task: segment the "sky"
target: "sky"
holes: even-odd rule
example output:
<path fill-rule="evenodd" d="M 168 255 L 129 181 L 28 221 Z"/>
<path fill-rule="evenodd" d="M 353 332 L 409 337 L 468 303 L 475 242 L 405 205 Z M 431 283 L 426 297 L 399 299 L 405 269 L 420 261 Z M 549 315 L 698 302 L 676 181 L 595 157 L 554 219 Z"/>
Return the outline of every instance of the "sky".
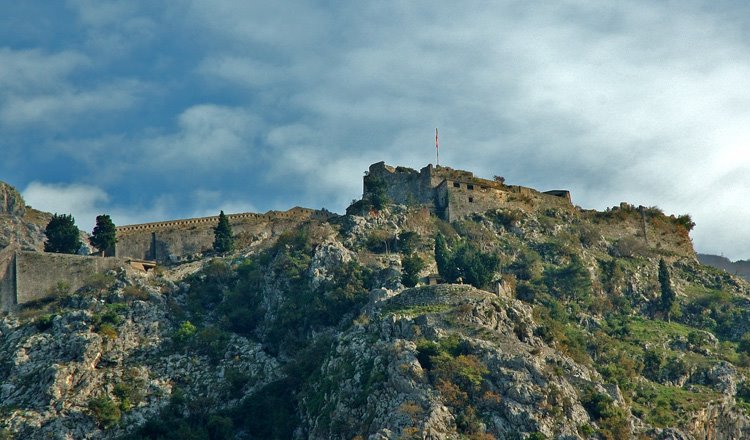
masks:
<path fill-rule="evenodd" d="M 0 0 L 0 179 L 20 189 L 27 203 L 40 210 L 73 214 L 80 228 L 91 231 L 97 214 L 109 213 L 117 225 L 235 212 L 262 212 L 300 206 L 343 212 L 352 199 L 361 197 L 363 173 L 374 161 L 419 168 L 435 161 L 434 128 L 440 129 L 440 165 L 469 170 L 481 177 L 505 176 L 506 182 L 542 190 L 570 189 L 575 204 L 588 209 L 603 209 L 624 202 L 661 208 L 668 214 L 690 214 L 697 225 L 691 235 L 698 251 L 740 259 L 750 258 L 750 50 L 750 3 L 743 1 L 601 1 L 352 1 L 140 0 Z"/>

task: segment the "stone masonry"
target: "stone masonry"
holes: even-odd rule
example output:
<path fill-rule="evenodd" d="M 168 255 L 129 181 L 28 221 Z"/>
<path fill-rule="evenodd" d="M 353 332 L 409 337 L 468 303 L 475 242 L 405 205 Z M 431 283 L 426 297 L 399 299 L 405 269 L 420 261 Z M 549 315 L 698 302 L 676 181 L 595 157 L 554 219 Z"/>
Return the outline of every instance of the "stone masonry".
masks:
<path fill-rule="evenodd" d="M 427 165 L 419 171 L 409 168 L 388 166 L 383 161 L 371 165 L 363 180 L 364 190 L 363 198 L 368 198 L 370 188 L 377 186 L 377 182 L 384 183 L 386 194 L 391 201 L 398 204 L 427 206 L 435 215 L 448 221 L 453 221 L 475 213 L 480 213 L 500 207 L 510 197 L 542 197 L 552 206 L 561 204 L 571 206 L 570 192 L 563 190 L 556 190 L 542 193 L 530 188 L 506 184 L 496 181 L 475 177 L 472 172 L 439 166 Z"/>

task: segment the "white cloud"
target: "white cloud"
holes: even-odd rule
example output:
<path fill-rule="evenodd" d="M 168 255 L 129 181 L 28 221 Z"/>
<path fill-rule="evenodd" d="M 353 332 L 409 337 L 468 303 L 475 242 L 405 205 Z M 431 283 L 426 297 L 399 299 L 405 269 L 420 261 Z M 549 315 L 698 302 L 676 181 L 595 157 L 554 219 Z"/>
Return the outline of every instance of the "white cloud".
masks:
<path fill-rule="evenodd" d="M 109 195 L 103 190 L 95 186 L 80 184 L 50 184 L 34 181 L 29 184 L 22 192 L 24 200 L 36 209 L 59 214 L 72 214 L 76 221 L 77 226 L 81 229 L 87 231 L 93 230 L 96 216 L 102 214 L 101 206 L 109 201 Z"/>
<path fill-rule="evenodd" d="M 143 88 L 138 82 L 125 80 L 86 90 L 79 90 L 75 88 L 69 88 L 45 94 L 29 93 L 8 96 L 4 103 L 0 104 L 0 121 L 4 125 L 16 128 L 23 128 L 32 125 L 39 128 L 44 127 L 60 129 L 82 117 L 128 109 L 135 105 Z"/>
<path fill-rule="evenodd" d="M 15 50 L 5 47 L 0 47 L 0 94 L 0 98 L 17 93 L 24 93 L 49 91 L 64 88 L 64 82 L 68 75 L 77 69 L 87 66 L 91 63 L 87 56 L 75 51 L 65 51 L 54 53 L 49 53 L 39 49 Z"/>
<path fill-rule="evenodd" d="M 191 106 L 181 113 L 178 119 L 178 131 L 172 134 L 145 140 L 143 148 L 150 160 L 161 168 L 190 167 L 197 171 L 215 168 L 233 168 L 245 165 L 254 149 L 254 140 L 259 124 L 259 119 L 250 112 L 240 108 L 206 104 Z"/>

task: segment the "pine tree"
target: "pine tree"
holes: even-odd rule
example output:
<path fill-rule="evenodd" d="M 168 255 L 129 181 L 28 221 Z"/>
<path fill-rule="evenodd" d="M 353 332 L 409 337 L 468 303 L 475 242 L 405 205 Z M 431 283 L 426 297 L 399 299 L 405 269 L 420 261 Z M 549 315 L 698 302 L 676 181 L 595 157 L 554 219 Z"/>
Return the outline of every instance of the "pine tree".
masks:
<path fill-rule="evenodd" d="M 96 224 L 93 230 L 90 240 L 91 245 L 97 248 L 103 255 L 107 251 L 113 249 L 116 243 L 116 228 L 109 215 L 104 214 L 96 217 Z"/>
<path fill-rule="evenodd" d="M 668 268 L 664 260 L 660 259 L 659 263 L 658 278 L 660 286 L 661 294 L 659 307 L 662 312 L 666 314 L 667 320 L 671 322 L 671 317 L 679 312 L 677 301 L 676 294 L 672 287 Z"/>
<path fill-rule="evenodd" d="M 82 245 L 80 238 L 80 232 L 75 225 L 75 221 L 72 215 L 60 214 L 62 215 L 54 214 L 52 218 L 46 227 L 45 232 L 47 239 L 44 245 L 45 252 L 65 253 L 74 254 L 78 252 Z"/>
<path fill-rule="evenodd" d="M 222 210 L 219 216 L 219 220 L 217 225 L 214 229 L 214 233 L 215 237 L 213 245 L 214 251 L 221 253 L 231 252 L 234 248 L 234 239 L 231 227 L 227 217 Z"/>

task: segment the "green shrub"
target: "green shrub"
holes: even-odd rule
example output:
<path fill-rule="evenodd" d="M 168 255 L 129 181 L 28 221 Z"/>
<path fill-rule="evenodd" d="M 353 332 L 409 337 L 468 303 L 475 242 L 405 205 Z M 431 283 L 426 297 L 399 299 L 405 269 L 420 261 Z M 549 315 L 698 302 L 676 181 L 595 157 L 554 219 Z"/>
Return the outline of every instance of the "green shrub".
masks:
<path fill-rule="evenodd" d="M 115 277 L 111 275 L 102 273 L 95 273 L 88 278 L 84 283 L 84 287 L 98 293 L 101 293 L 107 290 L 113 286 L 115 282 Z"/>
<path fill-rule="evenodd" d="M 398 249 L 402 254 L 407 255 L 411 254 L 417 251 L 420 243 L 420 237 L 416 232 L 412 231 L 403 231 L 398 236 Z"/>
<path fill-rule="evenodd" d="M 71 287 L 69 283 L 65 281 L 58 281 L 55 285 L 48 288 L 46 294 L 54 299 L 59 299 L 70 294 L 71 290 Z"/>
<path fill-rule="evenodd" d="M 448 249 L 446 241 L 442 234 L 438 234 L 435 239 L 435 257 L 440 275 L 448 282 L 454 283 L 459 281 L 467 283 L 479 288 L 485 287 L 493 278 L 500 264 L 500 260 L 497 254 L 481 252 L 472 242 L 462 241 L 455 245 L 452 250 Z"/>
<path fill-rule="evenodd" d="M 106 396 L 101 396 L 103 397 L 94 398 L 88 401 L 88 408 L 92 415 L 96 420 L 98 425 L 104 429 L 108 429 L 118 424 L 121 418 L 121 412 L 117 404 L 113 400 Z"/>
<path fill-rule="evenodd" d="M 39 331 L 45 331 L 52 327 L 54 318 L 58 315 L 52 314 L 46 314 L 38 317 L 34 322 L 34 324 Z"/>
<path fill-rule="evenodd" d="M 197 330 L 196 326 L 189 321 L 183 321 L 180 325 L 173 336 L 173 340 L 178 344 L 182 344 L 186 342 L 190 339 L 196 334 Z"/>
<path fill-rule="evenodd" d="M 123 295 L 127 298 L 136 300 L 147 301 L 150 297 L 149 293 L 143 286 L 130 285 L 125 287 L 122 291 Z"/>

